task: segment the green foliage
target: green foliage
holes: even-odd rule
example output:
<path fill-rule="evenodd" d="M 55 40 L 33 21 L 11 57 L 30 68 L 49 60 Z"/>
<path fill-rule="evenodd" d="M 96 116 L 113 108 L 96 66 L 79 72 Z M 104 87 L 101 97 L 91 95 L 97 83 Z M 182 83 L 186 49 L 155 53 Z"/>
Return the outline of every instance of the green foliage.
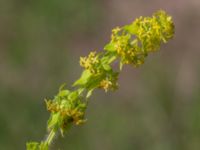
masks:
<path fill-rule="evenodd" d="M 62 135 L 69 130 L 71 126 L 75 125 L 76 126 L 82 124 L 86 122 L 85 116 L 85 112 L 88 105 L 88 101 L 92 93 L 96 89 L 102 89 L 106 91 L 112 90 L 116 90 L 118 87 L 118 77 L 123 65 L 128 64 L 135 66 L 139 66 L 144 63 L 145 59 L 151 51 L 152 52 L 157 51 L 160 47 L 161 43 L 165 43 L 173 37 L 174 31 L 174 26 L 171 17 L 167 15 L 164 11 L 158 11 L 151 17 L 141 17 L 137 19 L 132 23 L 123 27 L 118 27 L 112 30 L 111 42 L 104 47 L 105 51 L 100 53 L 92 52 L 86 57 L 80 57 L 80 66 L 84 68 L 83 72 L 81 76 L 78 80 L 74 82 L 73 87 L 76 89 L 69 91 L 71 90 L 64 89 L 64 86 L 61 87 L 57 95 L 51 100 L 45 100 L 46 102 L 47 110 L 51 113 L 50 118 L 48 122 L 48 129 L 50 133 L 45 141 L 38 143 L 33 142 L 27 144 L 27 150 L 47 150 L 51 143 L 56 133 L 60 131 Z M 115 71 L 112 67 L 112 62 L 119 60 L 119 66 Z"/>
<path fill-rule="evenodd" d="M 27 143 L 27 150 L 48 150 L 49 149 L 47 144 L 46 144 L 43 142 L 39 143 L 35 142 L 31 142 Z"/>

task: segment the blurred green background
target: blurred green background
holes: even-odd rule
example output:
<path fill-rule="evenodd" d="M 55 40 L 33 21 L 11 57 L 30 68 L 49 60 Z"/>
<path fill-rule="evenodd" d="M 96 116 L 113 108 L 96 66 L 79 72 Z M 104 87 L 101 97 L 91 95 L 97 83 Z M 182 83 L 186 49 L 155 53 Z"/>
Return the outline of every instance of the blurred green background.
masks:
<path fill-rule="evenodd" d="M 149 16 L 157 10 L 163 9 L 173 16 L 176 28 L 175 38 L 167 44 L 162 46 L 161 51 L 148 57 L 145 64 L 137 69 L 129 67 L 125 67 L 120 77 L 120 86 L 119 90 L 113 93 L 105 93 L 102 91 L 96 91 L 92 98 L 87 111 L 88 122 L 84 126 L 73 128 L 62 140 L 59 136 L 52 148 L 53 149 L 74 150 L 200 150 L 200 144 L 200 41 L 200 1 L 196 0 L 170 0 L 166 1 L 158 0 L 153 0 L 149 1 L 143 0 L 81 0 L 0 0 L 0 150 L 25 150 L 25 142 L 32 140 L 39 141 L 45 138 L 46 130 L 46 122 L 49 116 L 44 103 L 44 98 L 51 98 L 57 93 L 59 86 L 63 83 L 67 83 L 68 87 L 80 76 L 81 70 L 79 66 L 79 57 L 87 55 L 90 50 L 96 49 L 101 50 L 104 45 L 109 41 L 110 32 L 113 27 L 130 23 L 137 17 L 142 15 Z"/>

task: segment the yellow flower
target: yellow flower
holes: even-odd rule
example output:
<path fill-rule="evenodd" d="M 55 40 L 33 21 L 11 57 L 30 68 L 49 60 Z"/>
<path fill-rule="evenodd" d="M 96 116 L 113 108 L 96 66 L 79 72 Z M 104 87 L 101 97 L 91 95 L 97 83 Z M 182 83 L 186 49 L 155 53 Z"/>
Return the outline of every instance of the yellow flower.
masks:
<path fill-rule="evenodd" d="M 101 81 L 99 87 L 102 88 L 107 92 L 112 86 L 112 82 L 108 80 L 105 79 Z"/>
<path fill-rule="evenodd" d="M 96 56 L 96 52 L 89 52 L 91 53 L 87 56 L 89 57 L 80 57 L 80 66 L 81 66 L 86 69 L 91 71 L 91 73 L 96 73 L 97 69 L 96 70 L 96 65 L 100 64 L 99 63 L 99 59 L 97 54 Z"/>

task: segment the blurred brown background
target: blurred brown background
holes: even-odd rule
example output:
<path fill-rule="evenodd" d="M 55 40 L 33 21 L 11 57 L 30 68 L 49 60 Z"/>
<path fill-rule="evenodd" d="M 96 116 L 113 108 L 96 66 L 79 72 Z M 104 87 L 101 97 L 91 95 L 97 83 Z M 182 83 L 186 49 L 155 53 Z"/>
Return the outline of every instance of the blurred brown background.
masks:
<path fill-rule="evenodd" d="M 80 76 L 81 70 L 79 66 L 79 57 L 88 54 L 89 51 L 95 49 L 101 50 L 104 45 L 109 41 L 110 32 L 113 27 L 127 24 L 133 21 L 137 17 L 142 16 L 151 16 L 153 12 L 163 9 L 173 16 L 176 28 L 175 38 L 167 44 L 161 47 L 161 51 L 149 56 L 144 65 L 137 69 L 130 67 L 125 67 L 120 77 L 120 86 L 119 90 L 113 93 L 105 93 L 101 91 L 96 91 L 91 100 L 87 113 L 88 122 L 84 125 L 80 127 L 74 128 L 68 133 L 64 139 L 58 138 L 55 142 L 53 149 L 84 150 L 200 150 L 200 43 L 200 0 L 170 0 L 166 1 L 160 0 L 83 0 L 0 0 L 0 149 L 5 150 L 20 150 L 25 149 L 25 143 L 30 140 L 41 141 L 46 133 L 46 122 L 49 116 L 46 110 L 43 99 L 53 97 L 62 83 L 66 82 L 68 86 Z"/>

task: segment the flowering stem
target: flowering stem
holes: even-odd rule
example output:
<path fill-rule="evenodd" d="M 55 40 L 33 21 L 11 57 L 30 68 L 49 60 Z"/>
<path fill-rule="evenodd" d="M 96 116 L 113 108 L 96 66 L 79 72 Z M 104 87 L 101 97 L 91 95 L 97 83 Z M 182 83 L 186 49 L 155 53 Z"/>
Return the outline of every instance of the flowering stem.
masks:
<path fill-rule="evenodd" d="M 77 126 L 86 122 L 85 115 L 86 110 L 88 105 L 88 101 L 90 97 L 95 89 L 102 89 L 106 92 L 112 90 L 116 90 L 118 87 L 118 75 L 122 69 L 123 65 L 130 65 L 136 67 L 138 67 L 143 64 L 145 60 L 149 53 L 157 51 L 160 47 L 162 43 L 165 43 L 173 37 L 174 33 L 174 27 L 172 19 L 166 12 L 162 11 L 158 11 L 151 17 L 141 17 L 137 19 L 132 23 L 128 25 L 122 27 L 118 27 L 112 30 L 111 41 L 104 47 L 104 51 L 100 53 L 95 52 L 91 52 L 87 57 L 80 57 L 80 66 L 84 69 L 82 73 L 80 78 L 74 82 L 75 83 L 71 86 L 75 89 L 73 90 L 64 89 L 64 85 L 60 88 L 58 94 L 51 100 L 45 100 L 47 106 L 47 110 L 51 113 L 50 118 L 48 122 L 48 130 L 50 131 L 45 141 L 40 143 L 34 142 L 27 143 L 27 150 L 49 150 L 49 147 L 55 137 L 56 132 L 60 131 L 62 135 L 72 126 L 75 125 Z M 116 60 L 119 62 L 117 70 L 112 66 Z"/>

